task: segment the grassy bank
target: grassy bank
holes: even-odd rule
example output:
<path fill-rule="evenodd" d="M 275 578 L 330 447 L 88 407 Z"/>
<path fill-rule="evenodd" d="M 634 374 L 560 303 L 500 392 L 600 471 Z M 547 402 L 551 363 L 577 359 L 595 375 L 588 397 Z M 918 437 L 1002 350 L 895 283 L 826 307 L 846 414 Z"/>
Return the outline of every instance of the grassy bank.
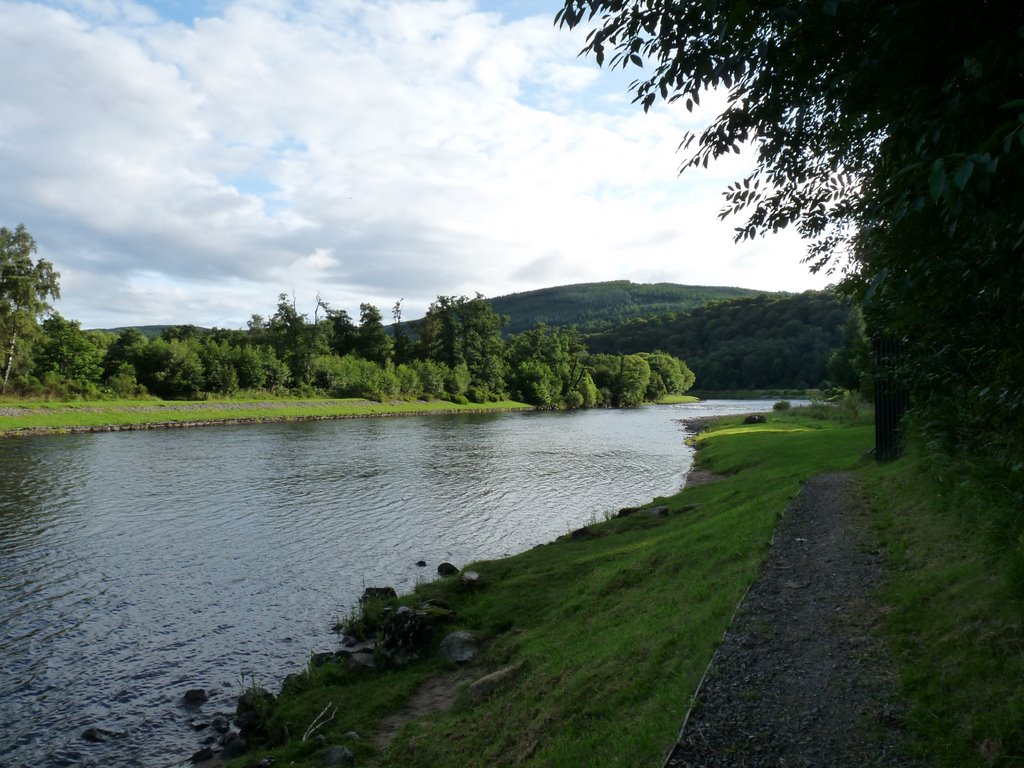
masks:
<path fill-rule="evenodd" d="M 188 401 L 139 400 L 59 402 L 0 401 L 0 436 L 49 432 L 93 431 L 184 426 L 217 423 L 243 423 L 298 420 L 331 419 L 487 411 L 532 410 L 532 406 L 512 401 L 460 404 L 443 401 L 400 401 L 380 403 L 357 398 L 341 399 L 323 399 L 311 400 L 288 399 L 272 400 L 245 399 Z"/>
<path fill-rule="evenodd" d="M 660 404 L 685 404 L 689 403 L 700 402 L 701 398 L 691 395 L 667 395 L 657 402 Z"/>
<path fill-rule="evenodd" d="M 775 523 L 806 478 L 825 471 L 858 465 L 872 441 L 871 426 L 846 426 L 796 413 L 770 417 L 768 424 L 747 426 L 728 418 L 719 431 L 701 436 L 699 456 L 706 469 L 729 476 L 719 482 L 696 486 L 655 503 L 668 507 L 665 516 L 639 512 L 590 525 L 588 534 L 571 536 L 511 558 L 472 564 L 480 580 L 470 587 L 456 579 L 425 583 L 401 602 L 414 607 L 429 599 L 452 610 L 454 617 L 438 635 L 461 627 L 475 632 L 482 641 L 483 655 L 473 663 L 472 678 L 512 664 L 517 672 L 496 694 L 473 705 L 464 697 L 450 710 L 429 712 L 406 724 L 392 744 L 382 751 L 371 742 L 386 716 L 402 706 L 422 682 L 455 669 L 432 654 L 401 669 L 352 672 L 339 660 L 313 666 L 292 682 L 266 724 L 271 737 L 292 739 L 273 751 L 280 764 L 314 765 L 325 744 L 344 744 L 356 753 L 358 765 L 483 766 L 524 763 L 555 766 L 604 765 L 657 765 L 672 744 L 692 693 L 742 594 L 757 574 Z M 315 730 L 320 739 L 300 740 L 320 713 L 334 712 L 332 720 Z M 353 730 L 363 738 L 345 738 Z"/>
<path fill-rule="evenodd" d="M 788 398 L 805 399 L 822 398 L 822 389 L 778 389 L 756 390 L 707 390 L 695 389 L 690 392 L 701 399 L 784 399 Z"/>
<path fill-rule="evenodd" d="M 883 633 L 893 650 L 901 673 L 903 690 L 909 702 L 908 726 L 919 736 L 919 756 L 925 765 L 947 768 L 1024 765 L 1024 611 L 1019 570 L 1024 538 L 1013 535 L 1005 516 L 1020 516 L 1021 510 L 995 482 L 982 483 L 969 478 L 956 466 L 940 466 L 912 444 L 905 459 L 871 469 L 864 474 L 864 492 L 889 558 L 889 579 L 881 598 L 887 607 Z"/>

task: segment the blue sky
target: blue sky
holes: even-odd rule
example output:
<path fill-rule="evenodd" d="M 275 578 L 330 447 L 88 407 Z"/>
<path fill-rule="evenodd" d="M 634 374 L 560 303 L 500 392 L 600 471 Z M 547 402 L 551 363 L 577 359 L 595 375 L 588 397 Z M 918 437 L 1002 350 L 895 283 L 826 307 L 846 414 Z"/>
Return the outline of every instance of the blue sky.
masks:
<path fill-rule="evenodd" d="M 635 73 L 603 71 L 578 55 L 584 35 L 552 26 L 559 2 L 475 0 L 242 0 L 139 2 L 124 0 L 67 0 L 49 3 L 0 1 L 0 166 L 0 225 L 24 223 L 63 277 L 59 312 L 90 327 L 183 322 L 241 328 L 250 315 L 272 313 L 279 293 L 294 294 L 299 310 L 311 312 L 318 293 L 332 305 L 354 312 L 364 300 L 386 308 L 402 297 L 408 317 L 417 317 L 438 294 L 496 295 L 565 283 L 618 279 L 790 290 L 824 287 L 826 276 L 812 276 L 800 262 L 804 247 L 791 233 L 741 245 L 731 242 L 735 221 L 718 221 L 722 189 L 747 169 L 748 158 L 734 157 L 708 170 L 677 176 L 679 139 L 703 118 L 660 105 L 645 116 L 625 90 Z"/>

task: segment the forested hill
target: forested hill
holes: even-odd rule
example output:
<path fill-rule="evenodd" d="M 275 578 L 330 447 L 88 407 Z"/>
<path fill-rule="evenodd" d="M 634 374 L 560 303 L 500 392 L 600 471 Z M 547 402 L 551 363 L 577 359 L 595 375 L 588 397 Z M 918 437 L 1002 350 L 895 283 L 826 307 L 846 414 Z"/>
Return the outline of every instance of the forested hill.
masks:
<path fill-rule="evenodd" d="M 582 332 L 595 332 L 609 329 L 636 318 L 671 312 L 685 312 L 712 302 L 757 295 L 763 292 L 731 287 L 688 286 L 669 283 L 641 284 L 621 280 L 558 286 L 492 298 L 487 300 L 497 314 L 508 316 L 510 324 L 503 330 L 507 334 L 516 334 L 531 329 L 538 323 L 556 327 L 576 325 Z"/>
<path fill-rule="evenodd" d="M 763 295 L 699 307 L 688 313 L 671 313 L 645 319 L 637 319 L 613 329 L 585 336 L 585 342 L 592 353 L 633 353 L 659 350 L 684 359 L 697 376 L 695 388 L 708 390 L 795 388 L 817 387 L 827 379 L 826 367 L 833 352 L 842 345 L 844 333 L 851 316 L 851 306 L 831 292 L 809 291 L 801 294 L 782 296 Z"/>

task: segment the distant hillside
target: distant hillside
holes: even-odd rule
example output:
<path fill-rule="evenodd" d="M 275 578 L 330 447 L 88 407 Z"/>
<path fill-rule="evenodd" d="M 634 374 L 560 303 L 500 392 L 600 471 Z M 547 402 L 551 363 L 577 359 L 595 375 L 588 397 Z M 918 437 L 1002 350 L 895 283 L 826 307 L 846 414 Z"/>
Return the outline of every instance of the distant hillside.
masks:
<path fill-rule="evenodd" d="M 176 326 L 164 325 L 147 325 L 145 326 L 138 326 L 122 327 L 102 329 L 94 329 L 108 333 L 119 334 L 122 330 L 126 330 L 130 328 L 138 331 L 144 335 L 147 339 L 156 339 L 167 328 Z"/>
<path fill-rule="evenodd" d="M 640 284 L 622 280 L 560 286 L 513 294 L 487 299 L 495 312 L 510 317 L 510 322 L 504 333 L 513 334 L 532 329 L 538 322 L 554 327 L 575 325 L 585 332 L 595 332 L 611 328 L 633 319 L 666 313 L 686 312 L 713 302 L 760 295 L 764 292 L 740 288 L 691 286 L 668 283 Z"/>
<path fill-rule="evenodd" d="M 764 295 L 705 306 L 689 312 L 634 320 L 601 333 L 586 335 L 585 342 L 591 351 L 628 354 L 660 350 L 681 358 L 697 375 L 696 389 L 760 389 L 817 387 L 827 378 L 826 366 L 833 351 L 841 346 L 845 329 L 851 315 L 851 306 L 831 292 L 809 291 L 801 294 L 781 296 Z"/>

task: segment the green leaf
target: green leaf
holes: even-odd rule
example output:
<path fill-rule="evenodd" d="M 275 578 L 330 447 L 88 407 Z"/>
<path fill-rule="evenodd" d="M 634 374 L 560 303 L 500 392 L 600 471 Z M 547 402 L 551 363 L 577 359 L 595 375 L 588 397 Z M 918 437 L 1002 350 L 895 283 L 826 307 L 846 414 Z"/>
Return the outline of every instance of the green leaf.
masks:
<path fill-rule="evenodd" d="M 963 162 L 957 170 L 953 179 L 955 186 L 960 190 L 964 189 L 974 170 L 974 163 L 969 159 Z"/>
<path fill-rule="evenodd" d="M 929 177 L 929 192 L 933 201 L 937 201 L 946 194 L 948 188 L 948 184 L 945 171 L 945 165 L 943 159 L 938 159 L 932 165 Z"/>
<path fill-rule="evenodd" d="M 876 293 L 883 285 L 888 275 L 888 268 L 883 268 L 873 276 L 864 297 L 864 303 L 866 304 L 870 302 Z"/>

